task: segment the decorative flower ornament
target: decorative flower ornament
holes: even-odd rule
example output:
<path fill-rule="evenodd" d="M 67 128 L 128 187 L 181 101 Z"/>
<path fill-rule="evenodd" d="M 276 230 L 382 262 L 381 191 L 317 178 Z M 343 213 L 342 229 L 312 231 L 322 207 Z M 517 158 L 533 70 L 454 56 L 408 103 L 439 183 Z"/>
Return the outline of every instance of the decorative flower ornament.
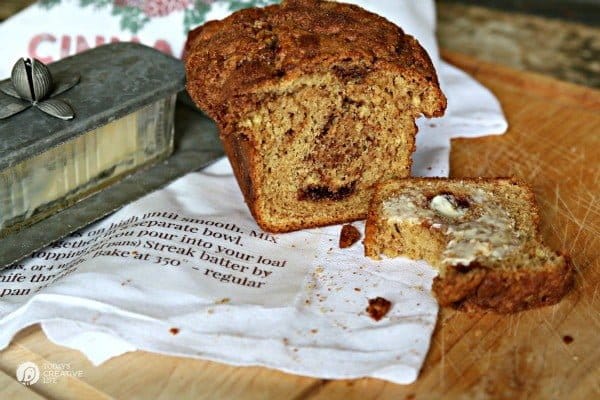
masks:
<path fill-rule="evenodd" d="M 0 102 L 0 119 L 8 118 L 33 106 L 51 116 L 65 120 L 74 119 L 74 112 L 70 105 L 63 101 L 52 98 L 70 89 L 79 83 L 80 76 L 76 74 L 61 82 L 54 83 L 49 69 L 45 64 L 36 59 L 21 59 L 17 61 L 12 70 L 11 80 L 0 85 L 0 91 L 7 95 L 19 100 L 18 102 L 12 101 L 7 103 L 4 101 Z"/>

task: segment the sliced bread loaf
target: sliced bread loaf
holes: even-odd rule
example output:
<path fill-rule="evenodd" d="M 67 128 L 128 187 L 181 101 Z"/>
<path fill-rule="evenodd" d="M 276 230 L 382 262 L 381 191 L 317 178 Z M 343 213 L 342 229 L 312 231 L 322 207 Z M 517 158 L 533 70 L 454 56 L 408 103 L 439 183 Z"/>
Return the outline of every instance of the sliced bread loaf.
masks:
<path fill-rule="evenodd" d="M 409 176 L 417 129 L 414 119 L 420 116 L 442 116 L 447 102 L 439 87 L 435 70 L 426 52 L 415 39 L 387 20 L 354 5 L 318 0 L 286 0 L 279 5 L 241 10 L 221 21 L 210 22 L 191 32 L 186 47 L 187 90 L 198 106 L 217 122 L 223 143 L 246 201 L 258 224 L 267 231 L 281 232 L 365 218 L 374 186 L 379 180 Z"/>

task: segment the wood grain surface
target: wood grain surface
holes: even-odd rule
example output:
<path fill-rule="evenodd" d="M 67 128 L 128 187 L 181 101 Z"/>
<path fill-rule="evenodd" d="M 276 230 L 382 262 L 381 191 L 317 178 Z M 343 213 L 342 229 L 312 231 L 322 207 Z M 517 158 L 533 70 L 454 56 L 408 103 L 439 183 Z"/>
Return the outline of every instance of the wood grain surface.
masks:
<path fill-rule="evenodd" d="M 327 399 L 522 399 L 600 399 L 600 286 L 599 249 L 600 206 L 598 202 L 600 171 L 600 92 L 535 75 L 518 72 L 458 55 L 445 53 L 446 59 L 469 72 L 493 91 L 501 101 L 510 124 L 509 132 L 502 136 L 454 141 L 451 157 L 452 176 L 498 176 L 515 175 L 529 181 L 535 190 L 542 214 L 542 233 L 549 245 L 569 252 L 577 269 L 575 289 L 558 305 L 507 316 L 491 314 L 464 314 L 448 309 L 442 309 L 425 365 L 416 384 L 401 386 L 374 379 L 330 381 L 299 377 L 259 367 L 238 368 L 212 362 L 187 359 L 140 352 L 130 353 L 94 368 L 80 353 L 51 344 L 36 325 L 19 334 L 8 349 L 0 354 L 0 398 L 19 398 L 27 393 L 41 397 L 61 399 L 99 398 L 157 399 Z M 61 378 L 54 384 L 36 384 L 27 389 L 12 381 L 17 365 L 23 361 L 69 363 L 71 370 L 83 370 L 82 378 Z"/>

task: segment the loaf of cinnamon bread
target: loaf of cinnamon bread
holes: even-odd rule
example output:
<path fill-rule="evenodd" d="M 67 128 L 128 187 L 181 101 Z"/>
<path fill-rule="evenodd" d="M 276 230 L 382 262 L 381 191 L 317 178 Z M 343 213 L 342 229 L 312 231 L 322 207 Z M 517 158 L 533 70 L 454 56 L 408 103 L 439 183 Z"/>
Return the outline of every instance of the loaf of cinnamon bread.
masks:
<path fill-rule="evenodd" d="M 282 232 L 365 218 L 374 186 L 379 180 L 409 176 L 417 128 L 414 120 L 421 115 L 430 117 L 443 115 L 447 102 L 439 87 L 435 71 L 427 54 L 415 39 L 387 20 L 354 5 L 318 0 L 288 0 L 279 5 L 241 10 L 223 20 L 210 22 L 191 32 L 186 47 L 187 90 L 200 108 L 217 122 L 223 144 L 249 208 L 259 225 L 267 231 Z"/>

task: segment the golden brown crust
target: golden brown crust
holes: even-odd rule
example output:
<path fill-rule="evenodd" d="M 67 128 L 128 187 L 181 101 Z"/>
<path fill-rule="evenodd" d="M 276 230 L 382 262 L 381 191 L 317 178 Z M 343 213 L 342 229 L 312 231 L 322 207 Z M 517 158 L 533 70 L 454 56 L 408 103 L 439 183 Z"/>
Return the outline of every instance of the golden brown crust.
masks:
<path fill-rule="evenodd" d="M 225 152 L 231 164 L 236 179 L 251 213 L 259 225 L 264 228 L 264 223 L 257 212 L 256 205 L 257 194 L 253 182 L 256 182 L 256 178 L 250 175 L 255 172 L 253 166 L 256 155 L 255 146 L 250 141 L 251 139 L 241 133 L 239 133 L 225 136 L 221 134 L 221 138 Z"/>
<path fill-rule="evenodd" d="M 501 270 L 497 269 L 475 268 L 466 273 L 454 272 L 446 275 L 443 279 L 436 277 L 433 284 L 433 290 L 441 306 L 452 306 L 465 311 L 481 311 L 490 310 L 500 313 L 509 313 L 557 303 L 572 287 L 574 279 L 574 270 L 569 260 L 566 256 L 563 263 L 547 265 L 539 269 Z"/>
<path fill-rule="evenodd" d="M 333 224 L 330 218 L 318 219 L 310 223 L 301 222 L 297 223 L 289 223 L 282 226 L 276 225 L 272 225 L 259 221 L 259 218 L 257 218 L 257 222 L 260 227 L 264 230 L 268 232 L 275 233 L 286 233 L 303 229 L 308 229 L 329 226 Z M 357 217 L 348 218 L 340 219 L 336 219 L 334 224 L 339 224 L 350 223 L 364 218 L 359 216 Z"/>
<path fill-rule="evenodd" d="M 423 112 L 428 116 L 442 116 L 447 102 L 440 90 L 437 77 L 429 56 L 415 39 L 384 18 L 353 5 L 317 0 L 288 0 L 279 5 L 241 10 L 220 21 L 212 21 L 190 32 L 186 46 L 186 67 L 189 93 L 199 106 L 217 121 L 222 132 L 227 135 L 230 131 L 226 116 L 237 112 L 252 103 L 252 94 L 262 87 L 298 76 L 324 70 L 338 71 L 342 74 L 362 74 L 377 69 L 392 71 L 433 91 L 439 100 L 435 106 Z"/>
<path fill-rule="evenodd" d="M 381 197 L 381 189 L 384 183 L 380 182 L 375 188 L 373 195 L 370 202 L 365 226 L 364 249 L 365 256 L 375 259 L 380 259 L 380 255 L 376 247 L 377 240 L 379 232 L 378 231 L 378 225 L 379 215 L 378 211 Z"/>

